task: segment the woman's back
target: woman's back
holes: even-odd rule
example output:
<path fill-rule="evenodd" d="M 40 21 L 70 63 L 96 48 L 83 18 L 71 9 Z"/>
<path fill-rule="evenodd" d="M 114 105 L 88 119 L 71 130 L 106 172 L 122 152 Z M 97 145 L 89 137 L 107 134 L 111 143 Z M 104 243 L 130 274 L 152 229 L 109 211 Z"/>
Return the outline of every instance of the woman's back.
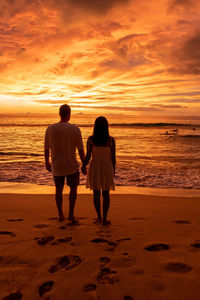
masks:
<path fill-rule="evenodd" d="M 87 178 L 86 187 L 90 188 L 91 189 L 100 189 L 105 190 L 114 189 L 114 171 L 111 156 L 111 147 L 112 137 L 109 137 L 109 139 L 106 145 L 100 145 L 96 146 L 92 141 L 92 137 L 90 137 L 91 139 L 91 151 L 92 157 Z"/>

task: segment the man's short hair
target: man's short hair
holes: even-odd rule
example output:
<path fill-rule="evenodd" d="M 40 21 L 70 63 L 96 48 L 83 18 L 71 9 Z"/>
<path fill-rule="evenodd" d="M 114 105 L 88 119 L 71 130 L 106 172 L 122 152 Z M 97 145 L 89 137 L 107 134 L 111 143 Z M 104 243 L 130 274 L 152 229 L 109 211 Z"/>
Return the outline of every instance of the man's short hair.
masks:
<path fill-rule="evenodd" d="M 66 104 L 65 104 L 61 106 L 60 105 L 59 114 L 61 117 L 66 117 L 70 114 L 71 110 L 70 106 Z"/>

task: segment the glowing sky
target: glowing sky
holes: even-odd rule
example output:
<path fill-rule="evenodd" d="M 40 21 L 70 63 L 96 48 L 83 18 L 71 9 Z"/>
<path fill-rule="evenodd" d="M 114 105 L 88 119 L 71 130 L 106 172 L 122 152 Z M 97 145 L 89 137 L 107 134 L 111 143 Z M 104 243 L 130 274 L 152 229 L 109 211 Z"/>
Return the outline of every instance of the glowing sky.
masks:
<path fill-rule="evenodd" d="M 27 0 L 0 0 L 0 104 L 2 112 L 11 111 L 54 111 L 57 106 L 64 103 L 68 103 L 77 111 L 87 112 L 100 111 L 104 110 L 111 113 L 136 114 L 170 114 L 199 115 L 200 97 L 200 0 L 194 0 Z"/>

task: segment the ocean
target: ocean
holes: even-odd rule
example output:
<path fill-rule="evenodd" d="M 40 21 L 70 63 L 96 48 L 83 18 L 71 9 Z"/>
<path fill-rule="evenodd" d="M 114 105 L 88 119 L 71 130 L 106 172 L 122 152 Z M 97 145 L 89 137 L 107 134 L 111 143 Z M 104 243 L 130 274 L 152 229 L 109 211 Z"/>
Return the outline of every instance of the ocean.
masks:
<path fill-rule="evenodd" d="M 116 161 L 117 159 L 115 184 L 121 186 L 153 187 L 164 188 L 200 189 L 200 117 L 169 117 L 131 116 L 109 115 L 108 116 L 110 134 L 116 139 Z M 45 131 L 48 125 L 59 121 L 58 116 L 38 114 L 2 114 L 0 117 L 0 182 L 18 182 L 33 183 L 41 185 L 54 185 L 52 175 L 46 171 L 44 164 L 43 148 Z M 87 137 L 92 134 L 94 121 L 97 116 L 80 114 L 81 115 L 72 115 L 71 123 L 76 124 L 81 130 L 85 146 Z M 85 176 L 81 174 L 81 184 L 85 184 Z"/>

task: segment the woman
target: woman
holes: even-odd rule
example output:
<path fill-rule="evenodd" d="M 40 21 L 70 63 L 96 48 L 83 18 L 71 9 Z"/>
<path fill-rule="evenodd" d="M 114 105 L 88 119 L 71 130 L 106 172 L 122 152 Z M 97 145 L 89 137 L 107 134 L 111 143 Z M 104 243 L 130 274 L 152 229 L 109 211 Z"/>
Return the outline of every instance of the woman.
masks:
<path fill-rule="evenodd" d="M 110 199 L 109 190 L 115 188 L 114 183 L 115 166 L 116 162 L 115 153 L 115 139 L 109 135 L 108 122 L 106 118 L 101 116 L 96 119 L 94 125 L 93 135 L 88 138 L 87 143 L 87 152 L 85 160 L 82 167 L 82 172 L 86 175 L 86 167 L 90 160 L 91 156 L 92 156 L 91 162 L 89 168 L 86 181 L 86 187 L 93 190 L 93 195 L 94 205 L 97 213 L 97 217 L 96 221 L 99 223 L 103 222 L 103 226 L 111 223 L 107 219 L 107 215 L 109 208 L 110 203 Z M 103 203 L 103 219 L 102 219 L 100 199 L 101 191 L 102 189 Z"/>

